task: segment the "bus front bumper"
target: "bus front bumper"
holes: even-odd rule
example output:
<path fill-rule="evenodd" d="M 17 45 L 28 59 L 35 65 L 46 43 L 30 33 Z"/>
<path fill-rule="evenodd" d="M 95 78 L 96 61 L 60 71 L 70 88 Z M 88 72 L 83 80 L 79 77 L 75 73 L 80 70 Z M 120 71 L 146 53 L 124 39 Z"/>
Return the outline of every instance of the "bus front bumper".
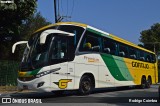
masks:
<path fill-rule="evenodd" d="M 50 86 L 50 75 L 45 75 L 45 76 L 38 78 L 32 79 L 34 80 L 27 81 L 23 81 L 18 78 L 17 80 L 18 84 L 18 90 L 27 90 L 40 91 L 51 92 L 53 90 Z"/>

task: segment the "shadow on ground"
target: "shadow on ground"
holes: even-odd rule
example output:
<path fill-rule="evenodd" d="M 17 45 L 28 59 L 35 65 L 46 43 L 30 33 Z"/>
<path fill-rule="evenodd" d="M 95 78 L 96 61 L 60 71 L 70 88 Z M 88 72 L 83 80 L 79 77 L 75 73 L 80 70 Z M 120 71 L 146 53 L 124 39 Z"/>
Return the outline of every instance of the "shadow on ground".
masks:
<path fill-rule="evenodd" d="M 78 91 L 61 91 L 63 92 L 59 91 L 55 91 L 57 92 L 19 92 L 10 94 L 10 97 L 19 98 L 38 98 L 42 99 L 47 98 L 54 98 L 63 97 L 70 96 L 68 97 L 73 96 L 86 97 L 90 95 L 80 95 L 79 96 Z M 91 95 L 94 94 L 105 93 L 109 92 L 113 92 L 127 90 L 132 90 L 137 88 L 125 87 L 119 87 L 117 88 L 110 88 L 96 89 L 93 91 Z"/>

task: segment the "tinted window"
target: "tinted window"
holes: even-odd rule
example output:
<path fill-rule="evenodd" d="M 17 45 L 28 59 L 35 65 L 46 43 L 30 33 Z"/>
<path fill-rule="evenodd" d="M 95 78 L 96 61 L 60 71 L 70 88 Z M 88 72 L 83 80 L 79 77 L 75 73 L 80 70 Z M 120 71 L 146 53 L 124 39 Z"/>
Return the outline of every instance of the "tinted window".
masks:
<path fill-rule="evenodd" d="M 145 60 L 144 52 L 139 50 L 138 53 L 138 59 L 142 61 L 146 61 Z"/>
<path fill-rule="evenodd" d="M 126 45 L 120 44 L 119 47 L 119 56 L 126 57 L 128 57 L 128 49 Z"/>
<path fill-rule="evenodd" d="M 151 62 L 154 63 L 156 62 L 156 58 L 154 54 L 151 54 Z"/>
<path fill-rule="evenodd" d="M 148 53 L 146 53 L 145 60 L 147 62 L 151 62 L 151 55 Z"/>
<path fill-rule="evenodd" d="M 103 43 L 103 52 L 109 54 L 116 55 L 116 44 L 113 40 L 106 38 L 104 38 Z"/>
<path fill-rule="evenodd" d="M 84 28 L 76 26 L 66 25 L 60 25 L 58 28 L 58 30 L 60 30 L 71 33 L 75 34 L 74 38 L 74 42 L 75 46 L 77 45 L 81 36 L 84 31 Z"/>
<path fill-rule="evenodd" d="M 102 39 L 96 35 L 95 34 L 90 32 L 86 32 L 86 34 L 85 34 L 81 44 L 80 47 L 80 51 L 92 51 L 99 52 L 101 47 L 100 40 Z"/>
<path fill-rule="evenodd" d="M 133 59 L 137 59 L 137 56 L 136 49 L 130 47 L 129 50 L 129 58 Z"/>

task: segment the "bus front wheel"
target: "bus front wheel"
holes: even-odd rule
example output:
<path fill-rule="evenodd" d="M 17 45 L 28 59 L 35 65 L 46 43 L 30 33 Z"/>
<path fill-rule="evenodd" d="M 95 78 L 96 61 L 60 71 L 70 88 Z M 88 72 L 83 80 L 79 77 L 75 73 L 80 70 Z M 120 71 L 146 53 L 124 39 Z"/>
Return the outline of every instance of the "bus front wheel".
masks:
<path fill-rule="evenodd" d="M 86 75 L 82 76 L 80 83 L 79 90 L 80 95 L 86 95 L 90 94 L 93 88 L 93 86 L 92 81 L 90 77 Z"/>

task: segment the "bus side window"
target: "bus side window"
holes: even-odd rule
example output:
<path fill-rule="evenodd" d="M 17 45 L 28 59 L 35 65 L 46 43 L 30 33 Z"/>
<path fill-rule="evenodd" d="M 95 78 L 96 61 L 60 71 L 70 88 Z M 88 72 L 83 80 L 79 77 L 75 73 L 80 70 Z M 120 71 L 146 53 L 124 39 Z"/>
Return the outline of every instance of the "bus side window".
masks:
<path fill-rule="evenodd" d="M 116 55 L 116 47 L 115 42 L 110 39 L 106 38 L 104 38 L 103 43 L 103 52 L 109 54 Z"/>
<path fill-rule="evenodd" d="M 128 57 L 128 50 L 127 46 L 120 44 L 119 45 L 119 56 L 124 57 Z"/>
<path fill-rule="evenodd" d="M 145 58 L 146 62 L 151 62 L 151 58 L 150 54 L 146 53 L 146 54 Z"/>
<path fill-rule="evenodd" d="M 144 52 L 143 51 L 139 51 L 139 58 L 137 58 L 141 61 L 145 61 Z"/>
<path fill-rule="evenodd" d="M 156 58 L 154 54 L 151 54 L 151 62 L 154 63 L 156 62 Z"/>
<path fill-rule="evenodd" d="M 80 47 L 80 51 L 86 51 L 99 52 L 101 48 L 100 42 L 100 38 L 99 37 L 98 38 L 96 34 L 95 36 L 95 34 L 90 32 L 86 32 L 86 34 L 83 39 Z"/>
<path fill-rule="evenodd" d="M 136 50 L 133 48 L 129 48 L 129 58 L 133 59 L 137 59 Z"/>

